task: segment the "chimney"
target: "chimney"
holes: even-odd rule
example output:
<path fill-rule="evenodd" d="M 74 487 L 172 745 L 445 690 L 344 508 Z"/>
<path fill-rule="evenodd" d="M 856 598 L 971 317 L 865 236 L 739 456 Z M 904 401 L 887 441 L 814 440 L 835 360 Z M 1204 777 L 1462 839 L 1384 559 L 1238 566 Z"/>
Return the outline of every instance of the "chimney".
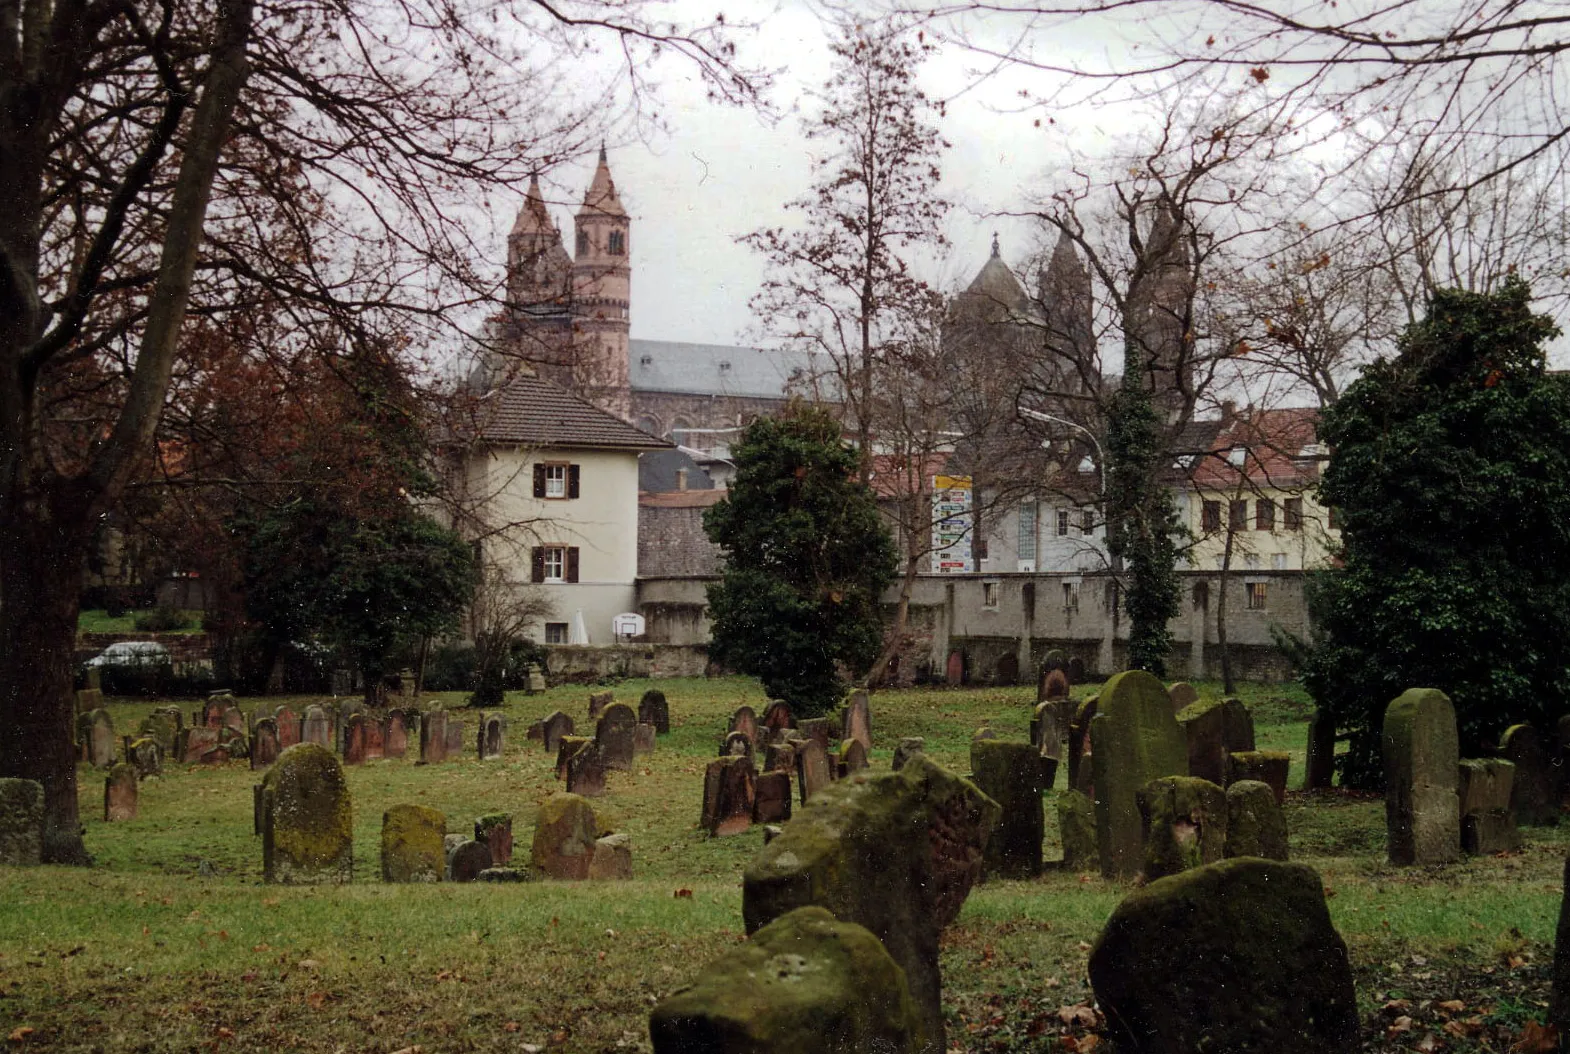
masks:
<path fill-rule="evenodd" d="M 685 467 L 676 469 L 676 489 L 679 491 L 687 491 L 687 485 L 688 471 Z"/>

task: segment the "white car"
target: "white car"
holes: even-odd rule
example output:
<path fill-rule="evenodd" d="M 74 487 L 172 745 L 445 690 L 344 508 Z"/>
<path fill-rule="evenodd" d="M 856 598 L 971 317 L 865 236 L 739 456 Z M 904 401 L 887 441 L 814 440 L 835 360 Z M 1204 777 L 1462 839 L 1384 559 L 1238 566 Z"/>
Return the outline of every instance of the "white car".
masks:
<path fill-rule="evenodd" d="M 161 643 L 149 641 L 112 642 L 103 652 L 86 661 L 85 667 L 153 667 L 173 664 L 169 649 Z"/>

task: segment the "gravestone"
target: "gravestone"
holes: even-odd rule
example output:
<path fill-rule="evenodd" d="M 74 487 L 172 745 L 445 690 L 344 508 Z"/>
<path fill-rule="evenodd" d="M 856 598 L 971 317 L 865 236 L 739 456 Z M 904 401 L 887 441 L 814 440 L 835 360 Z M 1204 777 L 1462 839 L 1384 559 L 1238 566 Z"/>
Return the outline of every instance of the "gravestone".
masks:
<path fill-rule="evenodd" d="M 569 759 L 591 741 L 588 737 L 582 737 L 570 735 L 564 735 L 558 738 L 557 756 L 555 766 L 556 779 L 565 779 L 568 768 L 567 764 Z"/>
<path fill-rule="evenodd" d="M 700 827 L 712 837 L 725 836 L 743 832 L 750 826 L 756 797 L 756 771 L 749 756 L 727 756 L 709 762 L 705 772 Z"/>
<path fill-rule="evenodd" d="M 1090 796 L 1092 788 L 1092 765 L 1088 762 L 1091 754 L 1090 724 L 1098 709 L 1099 697 L 1093 696 L 1076 705 L 1069 727 L 1067 751 L 1068 757 L 1068 787 Z"/>
<path fill-rule="evenodd" d="M 1199 701 L 1186 707 L 1176 715 L 1185 737 L 1190 775 L 1224 787 L 1230 782 L 1228 759 L 1232 753 L 1255 751 L 1255 736 L 1252 717 L 1244 704 L 1236 699 Z"/>
<path fill-rule="evenodd" d="M 999 806 L 968 781 L 955 776 L 923 756 L 914 757 L 899 771 L 839 782 L 816 795 L 751 862 L 744 872 L 743 915 L 749 935 L 795 909 L 815 904 L 874 933 L 904 972 L 923 1026 L 922 1054 L 941 1054 L 945 1049 L 939 966 L 939 936 L 956 916 L 981 870 L 984 845 L 998 818 Z"/>
<path fill-rule="evenodd" d="M 1501 737 L 1499 755 L 1515 765 L 1511 796 L 1511 806 L 1518 824 L 1526 826 L 1554 825 L 1558 822 L 1558 800 L 1549 755 L 1537 730 L 1526 723 L 1508 727 Z"/>
<path fill-rule="evenodd" d="M 477 738 L 477 752 L 479 760 L 500 760 L 503 756 L 505 748 L 505 718 L 499 713 L 485 714 L 481 719 L 479 732 Z"/>
<path fill-rule="evenodd" d="M 607 766 L 598 741 L 584 739 L 581 746 L 566 759 L 565 772 L 566 791 L 588 797 L 599 797 L 605 793 Z M 564 749 L 567 741 L 574 737 L 563 737 Z"/>
<path fill-rule="evenodd" d="M 843 712 L 843 725 L 841 735 L 842 739 L 853 739 L 858 741 L 866 753 L 872 750 L 872 741 L 869 696 L 865 689 L 858 689 L 849 693 Z"/>
<path fill-rule="evenodd" d="M 1278 803 L 1283 802 L 1290 772 L 1290 755 L 1283 751 L 1257 751 L 1236 751 L 1229 754 L 1227 760 L 1227 784 L 1243 780 L 1252 780 L 1267 783 L 1276 795 Z"/>
<path fill-rule="evenodd" d="M 352 879 L 352 806 L 345 773 L 337 757 L 324 746 L 310 741 L 285 750 L 263 780 L 263 837 L 264 881 L 270 884 L 347 883 Z"/>
<path fill-rule="evenodd" d="M 224 756 L 223 760 L 247 758 L 249 751 L 249 741 L 246 734 L 225 725 L 217 729 L 220 751 Z"/>
<path fill-rule="evenodd" d="M 1359 1021 L 1351 967 L 1345 945 L 1331 923 L 1320 875 L 1305 865 L 1250 858 L 1221 861 L 1158 880 L 1128 895 L 1115 909 L 1089 955 L 1089 976 L 1098 1004 L 1105 1015 L 1107 1033 L 1119 1050 L 1263 1052 L 1274 1054 L 1342 1054 L 1360 1049 Z"/>
<path fill-rule="evenodd" d="M 1108 679 L 1099 697 L 1098 709 L 1091 723 L 1092 769 L 1099 855 L 1104 878 L 1130 878 L 1139 872 L 1144 864 L 1142 825 L 1137 799 L 1138 790 L 1162 776 L 1187 776 L 1187 745 L 1170 704 L 1170 698 L 1159 680 L 1147 672 L 1132 669 Z"/>
<path fill-rule="evenodd" d="M 592 880 L 629 880 L 633 878 L 630 834 L 618 833 L 604 836 L 595 841 L 591 855 L 588 878 Z"/>
<path fill-rule="evenodd" d="M 548 878 L 571 880 L 587 880 L 596 840 L 612 832 L 587 800 L 578 795 L 557 793 L 550 796 L 539 807 L 531 847 L 531 865 L 535 871 Z"/>
<path fill-rule="evenodd" d="M 199 712 L 199 724 L 205 727 L 217 729 L 223 725 L 224 710 L 233 699 L 227 692 L 220 695 L 215 693 L 205 700 Z"/>
<path fill-rule="evenodd" d="M 114 765 L 116 757 L 114 729 L 112 718 L 106 710 L 101 708 L 91 712 L 87 759 L 90 764 L 97 768 L 107 768 Z"/>
<path fill-rule="evenodd" d="M 1435 689 L 1410 689 L 1388 705 L 1383 721 L 1382 747 L 1386 785 L 1385 794 L 1389 861 L 1396 865 L 1423 865 L 1453 862 L 1460 858 L 1460 816 L 1457 789 L 1459 766 L 1457 729 L 1453 707 L 1444 693 Z"/>
<path fill-rule="evenodd" d="M 333 738 L 330 720 L 325 710 L 316 704 L 306 707 L 301 723 L 300 742 L 318 745 L 330 750 L 333 746 Z"/>
<path fill-rule="evenodd" d="M 75 711 L 78 715 L 89 713 L 103 706 L 104 698 L 100 688 L 90 688 L 75 690 Z M 99 667 L 93 667 L 94 671 L 98 671 Z"/>
<path fill-rule="evenodd" d="M 366 722 L 366 716 L 362 713 L 354 713 L 348 717 L 344 727 L 343 762 L 347 765 L 356 765 L 364 763 L 367 759 L 368 742 Z"/>
<path fill-rule="evenodd" d="M 904 767 L 913 756 L 924 753 L 925 743 L 924 737 L 903 737 L 896 746 L 892 758 L 891 767 L 893 771 L 898 771 Z"/>
<path fill-rule="evenodd" d="M 1227 823 L 1225 857 L 1252 856 L 1284 861 L 1289 858 L 1288 835 L 1285 817 L 1271 787 L 1258 781 L 1242 780 L 1230 784 L 1226 790 Z"/>
<path fill-rule="evenodd" d="M 384 723 L 383 746 L 384 755 L 389 758 L 401 758 L 406 756 L 409 736 L 409 716 L 403 709 L 395 708 L 388 712 Z"/>
<path fill-rule="evenodd" d="M 557 753 L 561 737 L 565 735 L 573 735 L 575 731 L 574 722 L 570 716 L 558 710 L 547 716 L 542 723 L 542 746 L 546 753 L 551 754 Z"/>
<path fill-rule="evenodd" d="M 544 670 L 537 664 L 532 663 L 527 665 L 526 676 L 526 683 L 525 694 L 531 696 L 544 693 L 548 688 Z"/>
<path fill-rule="evenodd" d="M 136 768 L 128 763 L 120 763 L 113 766 L 105 780 L 104 811 L 104 821 L 109 822 L 134 820 L 137 816 L 138 800 L 138 776 Z"/>
<path fill-rule="evenodd" d="M 446 760 L 448 736 L 448 711 L 438 709 L 425 713 L 421 722 L 420 739 L 421 763 L 436 764 Z"/>
<path fill-rule="evenodd" d="M 598 721 L 595 736 L 605 766 L 608 770 L 621 771 L 632 771 L 635 752 L 635 736 L 637 717 L 632 708 L 624 704 L 612 703 L 605 707 Z"/>
<path fill-rule="evenodd" d="M 775 771 L 790 773 L 795 770 L 795 755 L 797 747 L 797 741 L 777 741 L 767 744 L 765 748 L 763 769 L 770 772 Z"/>
<path fill-rule="evenodd" d="M 965 682 L 965 658 L 963 653 L 956 651 L 950 653 L 946 661 L 944 675 L 946 684 L 950 687 L 959 687 Z"/>
<path fill-rule="evenodd" d="M 1038 702 L 1043 702 L 1068 698 L 1071 686 L 1065 673 L 1061 670 L 1049 670 L 1044 673 L 1038 684 Z"/>
<path fill-rule="evenodd" d="M 651 689 L 644 692 L 640 699 L 638 709 L 638 723 L 653 725 L 657 734 L 666 734 L 670 731 L 668 702 L 663 692 L 655 689 Z"/>
<path fill-rule="evenodd" d="M 829 718 L 811 718 L 799 722 L 798 731 L 801 735 L 818 743 L 826 756 L 830 754 L 839 741 L 834 737 Z"/>
<path fill-rule="evenodd" d="M 470 883 L 478 880 L 480 873 L 492 867 L 491 855 L 488 847 L 485 843 L 473 840 L 464 840 L 448 855 L 447 868 L 449 880 L 458 883 Z"/>
<path fill-rule="evenodd" d="M 651 723 L 639 722 L 634 729 L 634 755 L 640 755 L 652 753 L 656 749 L 657 739 L 657 727 Z"/>
<path fill-rule="evenodd" d="M 250 730 L 246 716 L 238 707 L 231 705 L 225 708 L 223 712 L 222 725 L 244 735 L 248 735 Z"/>
<path fill-rule="evenodd" d="M 1151 782 L 1138 792 L 1137 799 L 1141 816 L 1145 849 L 1143 875 L 1150 881 L 1221 860 L 1225 854 L 1228 814 L 1228 799 L 1222 787 L 1209 781 L 1192 777 L 1165 777 Z"/>
<path fill-rule="evenodd" d="M 605 708 L 615 702 L 614 691 L 603 691 L 590 694 L 589 700 L 588 715 L 590 721 L 597 721 L 602 714 Z"/>
<path fill-rule="evenodd" d="M 1034 876 L 1041 870 L 1044 827 L 1043 794 L 1046 788 L 1045 764 L 1036 748 L 1030 744 L 995 740 L 973 740 L 970 747 L 971 778 L 977 787 L 1000 807 L 1000 817 L 985 847 L 985 874 L 1025 879 Z"/>
<path fill-rule="evenodd" d="M 1067 790 L 1057 800 L 1058 825 L 1062 852 L 1062 868 L 1069 871 L 1083 871 L 1100 866 L 1095 823 L 1094 805 L 1084 793 L 1074 790 Z"/>
<path fill-rule="evenodd" d="M 365 754 L 366 760 L 377 760 L 385 757 L 385 726 L 384 719 L 374 714 L 366 713 L 363 715 L 365 724 Z"/>
<path fill-rule="evenodd" d="M 861 741 L 854 738 L 846 738 L 840 745 L 836 760 L 836 772 L 838 778 L 846 778 L 864 770 L 868 767 L 867 752 Z"/>
<path fill-rule="evenodd" d="M 542 719 L 531 723 L 526 730 L 525 737 L 527 741 L 536 742 L 543 742 L 544 732 L 544 723 Z"/>
<path fill-rule="evenodd" d="M 250 750 L 250 762 L 252 770 L 263 770 L 270 767 L 276 760 L 281 750 L 276 720 L 272 718 L 261 718 L 256 723 L 256 727 L 252 736 Z"/>
<path fill-rule="evenodd" d="M 769 703 L 760 719 L 761 726 L 771 733 L 771 740 L 778 734 L 797 727 L 791 707 L 784 700 L 774 700 Z"/>
<path fill-rule="evenodd" d="M 0 778 L 0 866 L 35 866 L 41 863 L 44 814 L 44 800 L 42 784 L 32 780 L 13 778 Z"/>
<path fill-rule="evenodd" d="M 751 757 L 753 752 L 753 742 L 744 731 L 737 730 L 727 733 L 721 744 L 720 755 L 725 756 Z"/>
<path fill-rule="evenodd" d="M 302 724 L 302 716 L 295 714 L 288 706 L 283 706 L 276 709 L 274 717 L 278 731 L 279 748 L 280 752 L 298 744 L 301 740 Z"/>
<path fill-rule="evenodd" d="M 1033 712 L 1030 728 L 1030 739 L 1041 757 L 1052 762 L 1053 777 L 1065 755 L 1072 705 L 1070 700 L 1053 700 L 1037 704 Z"/>
<path fill-rule="evenodd" d="M 730 950 L 703 968 L 692 982 L 655 1006 L 650 1016 L 649 1032 L 655 1054 L 691 1054 L 724 1051 L 789 1054 L 850 1054 L 863 1051 L 881 1054 L 903 1054 L 938 1049 L 925 1033 L 903 972 L 876 935 L 860 925 L 841 921 L 824 908 L 809 906 L 790 911 L 761 928 L 744 945 Z"/>
<path fill-rule="evenodd" d="M 740 706 L 732 715 L 727 726 L 727 732 L 741 732 L 745 734 L 755 748 L 759 742 L 759 725 L 755 711 L 749 706 Z"/>
<path fill-rule="evenodd" d="M 157 740 L 150 737 L 142 737 L 133 740 L 130 744 L 127 753 L 130 763 L 134 765 L 142 778 L 161 775 L 163 752 Z"/>
<path fill-rule="evenodd" d="M 457 759 L 462 757 L 465 749 L 465 722 L 455 715 L 450 714 L 446 723 L 444 755 L 446 759 Z"/>
<path fill-rule="evenodd" d="M 508 813 L 497 813 L 480 817 L 474 823 L 474 839 L 487 845 L 494 866 L 505 866 L 510 864 L 513 852 L 512 814 Z"/>
<path fill-rule="evenodd" d="M 383 882 L 398 883 L 428 883 L 440 881 L 445 873 L 446 856 L 444 844 L 446 817 L 441 811 L 420 805 L 400 804 L 385 810 L 381 835 L 381 874 Z"/>
<path fill-rule="evenodd" d="M 1071 684 L 1083 683 L 1086 678 L 1086 666 L 1082 658 L 1076 655 L 1069 657 L 1066 671 Z"/>
<path fill-rule="evenodd" d="M 1511 803 L 1512 788 L 1516 769 L 1512 763 L 1501 759 L 1463 759 L 1459 761 L 1457 789 L 1461 819 L 1461 846 L 1464 853 L 1482 855 L 1511 850 L 1519 847 L 1521 841 Z"/>
<path fill-rule="evenodd" d="M 792 813 L 792 794 L 791 777 L 787 771 L 770 770 L 756 776 L 753 822 L 764 824 L 779 824 L 789 820 Z"/>
<path fill-rule="evenodd" d="M 227 759 L 219 745 L 219 729 L 203 726 L 182 729 L 180 734 L 179 757 L 182 764 L 197 764 L 214 763 Z"/>
<path fill-rule="evenodd" d="M 1333 782 L 1336 736 L 1336 728 L 1334 718 L 1323 709 L 1316 709 L 1309 722 L 1307 744 L 1305 772 L 1305 790 L 1329 789 Z"/>
<path fill-rule="evenodd" d="M 140 734 L 156 741 L 161 757 L 174 757 L 178 748 L 179 733 L 183 725 L 177 709 L 171 714 L 169 708 L 162 708 L 153 712 L 141 723 Z"/>
<path fill-rule="evenodd" d="M 829 786 L 831 782 L 830 764 L 827 754 L 816 740 L 809 739 L 801 742 L 797 747 L 795 754 L 797 782 L 803 805 L 807 803 L 818 793 Z"/>
<path fill-rule="evenodd" d="M 1199 702 L 1199 695 L 1197 689 L 1191 684 L 1187 682 L 1176 682 L 1168 688 L 1168 693 L 1174 714 L 1180 713 L 1188 707 Z"/>

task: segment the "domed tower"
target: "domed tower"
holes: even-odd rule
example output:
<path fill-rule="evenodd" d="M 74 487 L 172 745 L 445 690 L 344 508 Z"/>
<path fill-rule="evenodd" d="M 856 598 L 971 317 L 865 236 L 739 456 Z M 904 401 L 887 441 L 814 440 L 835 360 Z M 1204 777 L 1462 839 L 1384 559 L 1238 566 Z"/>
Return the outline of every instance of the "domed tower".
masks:
<path fill-rule="evenodd" d="M 629 351 L 630 311 L 629 217 L 621 203 L 602 146 L 595 174 L 576 217 L 576 242 L 572 273 L 575 376 L 571 387 L 607 411 L 625 419 L 630 415 Z"/>
<path fill-rule="evenodd" d="M 560 231 L 550 217 L 540 189 L 537 175 L 531 178 L 525 201 L 508 236 L 507 302 L 505 313 L 506 336 L 515 356 L 553 379 L 569 365 L 572 339 L 571 295 L 573 262 L 563 246 Z"/>

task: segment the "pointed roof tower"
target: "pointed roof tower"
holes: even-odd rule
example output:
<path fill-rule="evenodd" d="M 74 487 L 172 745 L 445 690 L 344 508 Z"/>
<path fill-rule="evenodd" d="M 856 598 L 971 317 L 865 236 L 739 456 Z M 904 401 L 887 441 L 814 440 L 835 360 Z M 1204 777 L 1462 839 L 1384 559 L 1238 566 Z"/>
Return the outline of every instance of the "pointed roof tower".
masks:
<path fill-rule="evenodd" d="M 539 182 L 538 173 L 532 173 L 530 183 L 524 203 L 519 212 L 510 233 L 511 237 L 543 234 L 559 237 L 559 230 L 550 216 L 544 201 Z"/>
<path fill-rule="evenodd" d="M 627 214 L 619 199 L 615 185 L 610 173 L 605 148 L 602 143 L 599 154 L 597 167 L 578 214 L 580 218 L 589 214 L 621 218 L 626 218 Z"/>
<path fill-rule="evenodd" d="M 961 296 L 996 305 L 1012 310 L 1022 309 L 1028 302 L 1028 296 L 1014 274 L 1001 258 L 998 236 L 994 233 L 991 255 Z"/>

